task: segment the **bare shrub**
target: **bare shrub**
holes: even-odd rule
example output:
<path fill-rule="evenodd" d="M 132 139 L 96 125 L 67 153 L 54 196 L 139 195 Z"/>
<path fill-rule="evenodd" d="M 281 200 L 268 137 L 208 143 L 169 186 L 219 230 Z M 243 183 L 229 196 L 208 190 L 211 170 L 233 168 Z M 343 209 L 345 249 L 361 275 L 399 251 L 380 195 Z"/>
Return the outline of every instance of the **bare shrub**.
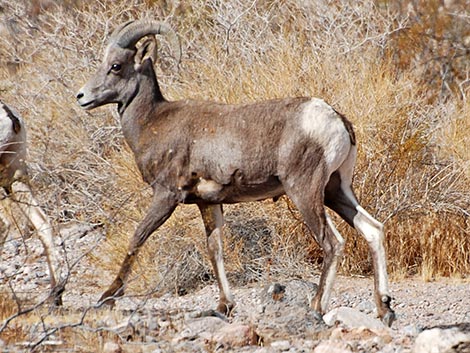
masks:
<path fill-rule="evenodd" d="M 387 1 L 383 6 L 398 10 L 400 18 L 408 18 L 407 28 L 391 38 L 391 44 L 387 49 L 399 69 L 404 71 L 411 70 L 416 71 L 421 78 L 422 83 L 430 89 L 427 95 L 428 100 L 445 99 L 454 95 L 467 101 L 470 80 L 468 75 L 469 69 L 468 61 L 470 54 L 470 19 L 468 15 L 468 3 L 462 0 L 442 1 L 409 0 L 397 2 Z"/>

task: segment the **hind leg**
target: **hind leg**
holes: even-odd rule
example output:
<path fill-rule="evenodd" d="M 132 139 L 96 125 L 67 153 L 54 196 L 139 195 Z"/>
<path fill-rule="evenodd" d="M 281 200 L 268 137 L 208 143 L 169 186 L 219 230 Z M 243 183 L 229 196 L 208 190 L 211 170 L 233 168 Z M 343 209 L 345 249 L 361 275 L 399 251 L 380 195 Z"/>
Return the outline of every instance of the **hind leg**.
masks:
<path fill-rule="evenodd" d="M 7 203 L 8 199 L 4 196 L 5 197 L 0 204 L 0 220 L 3 224 L 4 229 L 0 232 L 0 259 L 4 244 L 9 234 L 11 226 L 11 223 L 7 216 L 8 212 L 5 206 L 6 202 Z"/>
<path fill-rule="evenodd" d="M 43 245 L 45 252 L 50 275 L 51 292 L 51 296 L 56 305 L 62 305 L 62 295 L 66 281 L 66 277 L 59 252 L 54 243 L 52 228 L 47 217 L 34 197 L 30 186 L 23 182 L 19 181 L 15 181 L 11 186 L 13 196 L 15 201 L 24 215 L 29 220 L 36 230 L 39 238 Z"/>
<path fill-rule="evenodd" d="M 337 266 L 343 252 L 344 246 L 344 240 L 336 229 L 326 213 L 323 204 L 324 196 L 321 176 L 314 177 L 310 179 L 303 177 L 293 182 L 287 184 L 295 187 L 285 187 L 286 193 L 291 199 L 301 213 L 305 222 L 324 252 L 323 267 L 317 292 L 311 303 L 312 308 L 320 314 L 324 314 L 327 309 L 332 287 L 336 276 Z M 309 185 L 303 187 L 300 181 L 309 179 Z"/>
<path fill-rule="evenodd" d="M 388 276 L 386 266 L 386 260 L 384 244 L 384 237 L 383 224 L 376 220 L 360 206 L 356 198 L 352 189 L 348 172 L 341 175 L 341 170 L 332 175 L 325 191 L 325 204 L 339 214 L 346 222 L 357 230 L 367 240 L 372 257 L 374 272 L 375 299 L 379 316 L 389 327 L 395 319 L 395 314 L 390 305 L 391 299 L 388 286 Z"/>
<path fill-rule="evenodd" d="M 316 294 L 311 303 L 312 308 L 321 314 L 324 314 L 327 310 L 332 288 L 336 277 L 337 267 L 343 253 L 344 247 L 344 240 L 333 224 L 329 216 L 326 214 L 326 218 L 328 226 L 324 231 L 328 234 L 323 241 L 319 243 L 324 252 L 323 270 L 320 279 L 320 283 Z"/>

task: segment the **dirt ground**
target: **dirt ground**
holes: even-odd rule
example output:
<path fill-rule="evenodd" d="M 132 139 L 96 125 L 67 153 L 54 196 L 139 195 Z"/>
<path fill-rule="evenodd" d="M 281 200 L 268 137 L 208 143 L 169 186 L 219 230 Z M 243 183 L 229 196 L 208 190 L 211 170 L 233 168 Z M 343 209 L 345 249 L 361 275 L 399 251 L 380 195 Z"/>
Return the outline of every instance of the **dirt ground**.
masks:
<path fill-rule="evenodd" d="M 213 316 L 209 310 L 216 307 L 218 296 L 216 285 L 212 284 L 183 296 L 168 293 L 161 296 L 139 297 L 125 297 L 119 300 L 113 310 L 102 309 L 97 325 L 109 331 L 116 332 L 121 339 L 112 346 L 102 343 L 96 352 L 204 352 L 208 351 L 255 352 L 411 352 L 417 335 L 424 329 L 439 326 L 450 326 L 470 323 L 469 280 L 445 278 L 425 283 L 419 278 L 409 278 L 391 282 L 391 291 L 397 318 L 391 329 L 383 327 L 376 318 L 373 300 L 373 282 L 371 278 L 338 276 L 330 302 L 330 309 L 348 307 L 372 321 L 352 324 L 337 323 L 331 326 L 321 323 L 307 305 L 314 294 L 318 277 L 306 278 L 274 279 L 269 283 L 255 283 L 233 290 L 237 306 L 232 316 L 228 318 Z M 16 240 L 6 243 L 0 263 L 0 297 L 5 298 L 14 290 L 16 295 L 31 303 L 47 293 L 47 271 L 40 244 L 34 237 L 23 242 Z M 84 257 L 73 269 L 64 296 L 64 312 L 79 314 L 94 305 L 103 289 L 112 280 L 112 274 L 98 272 Z M 102 235 L 91 232 L 85 237 L 77 235 L 74 241 L 69 243 L 70 248 L 85 249 Z M 0 341 L 0 350 L 12 352 L 22 351 L 24 342 L 8 343 Z M 269 289 L 274 282 L 284 287 L 283 295 L 280 300 L 274 300 Z M 11 321 L 10 325 L 31 325 L 20 318 Z M 62 351 L 60 343 L 46 351 Z M 44 343 L 57 341 L 52 334 Z M 69 345 L 64 340 L 62 348 Z"/>

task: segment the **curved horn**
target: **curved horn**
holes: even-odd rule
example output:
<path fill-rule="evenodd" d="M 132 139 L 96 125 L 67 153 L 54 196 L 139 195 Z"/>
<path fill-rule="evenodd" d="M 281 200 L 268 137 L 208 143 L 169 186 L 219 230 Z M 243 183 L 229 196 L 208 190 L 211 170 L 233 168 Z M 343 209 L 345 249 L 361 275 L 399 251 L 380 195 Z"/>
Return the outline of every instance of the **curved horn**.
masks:
<path fill-rule="evenodd" d="M 122 24 L 115 28 L 108 40 L 109 44 L 116 44 L 116 42 L 119 36 L 119 33 L 126 27 L 132 23 L 136 21 L 133 20 L 130 20 L 130 21 L 122 23 Z"/>
<path fill-rule="evenodd" d="M 173 48 L 177 53 L 177 58 L 179 62 L 181 58 L 181 49 L 177 34 L 170 26 L 162 22 L 151 20 L 140 20 L 138 21 L 129 21 L 117 27 L 111 36 L 110 42 L 122 48 L 132 48 L 139 40 L 145 36 L 152 34 L 156 35 L 159 34 L 168 36 Z"/>

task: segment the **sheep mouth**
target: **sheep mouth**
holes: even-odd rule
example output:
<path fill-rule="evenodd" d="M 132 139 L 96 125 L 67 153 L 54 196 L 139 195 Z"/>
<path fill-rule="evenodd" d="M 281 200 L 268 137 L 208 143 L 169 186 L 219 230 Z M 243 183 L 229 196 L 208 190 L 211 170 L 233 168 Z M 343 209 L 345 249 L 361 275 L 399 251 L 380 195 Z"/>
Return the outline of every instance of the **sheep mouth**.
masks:
<path fill-rule="evenodd" d="M 95 107 L 95 102 L 97 101 L 93 100 L 92 101 L 84 102 L 85 103 L 79 102 L 78 102 L 81 108 L 86 109 L 91 109 Z"/>

